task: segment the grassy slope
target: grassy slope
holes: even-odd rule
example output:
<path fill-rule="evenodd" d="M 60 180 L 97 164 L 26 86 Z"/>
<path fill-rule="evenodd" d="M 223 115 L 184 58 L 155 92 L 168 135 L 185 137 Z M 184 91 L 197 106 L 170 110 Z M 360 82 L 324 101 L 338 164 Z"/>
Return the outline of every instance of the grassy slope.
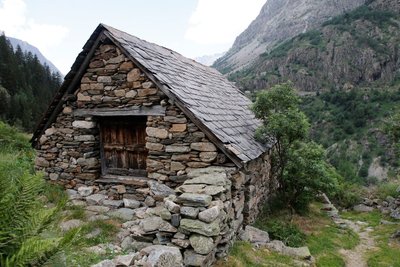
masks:
<path fill-rule="evenodd" d="M 357 234 L 351 230 L 341 228 L 334 224 L 320 209 L 321 205 L 317 203 L 314 203 L 309 214 L 304 216 L 295 215 L 291 220 L 291 224 L 296 226 L 301 231 L 306 234 L 304 244 L 309 247 L 311 254 L 316 258 L 316 266 L 321 267 L 344 267 L 345 263 L 343 258 L 339 251 L 342 248 L 347 250 L 355 248 L 359 244 L 360 240 Z M 376 211 L 369 213 L 343 212 L 341 217 L 356 221 L 362 221 L 367 223 L 374 228 L 372 235 L 374 237 L 377 247 L 376 249 L 367 254 L 368 267 L 400 267 L 400 243 L 390 239 L 390 237 L 400 225 L 380 224 L 381 219 L 391 220 L 386 216 Z M 229 257 L 225 260 L 220 260 L 215 266 L 222 267 L 267 266 L 294 266 L 293 259 L 279 255 L 266 249 L 255 249 L 249 243 L 238 241 L 231 250 Z M 287 214 L 282 213 L 268 216 L 263 215 L 256 224 L 257 227 L 262 228 L 267 225 L 270 220 L 277 220 L 286 223 L 290 220 Z M 263 228 L 268 231 L 268 226 Z"/>
<path fill-rule="evenodd" d="M 317 204 L 313 204 L 310 213 L 305 216 L 296 215 L 291 218 L 287 213 L 276 214 L 271 216 L 265 214 L 260 217 L 256 223 L 257 227 L 268 231 L 270 229 L 267 226 L 271 220 L 286 222 L 292 221 L 293 225 L 306 235 L 304 241 L 298 245 L 305 245 L 309 247 L 311 254 L 315 257 L 317 266 L 326 267 L 344 267 L 344 262 L 338 251 L 340 248 L 351 249 L 355 247 L 359 241 L 358 236 L 352 231 L 339 228 L 320 210 L 321 205 Z M 262 249 L 258 250 L 251 247 L 251 245 L 245 242 L 237 242 L 231 251 L 229 256 L 226 261 L 219 261 L 216 266 L 221 267 L 235 266 L 239 267 L 244 266 L 293 266 L 293 259 L 279 255 L 266 249 Z"/>
<path fill-rule="evenodd" d="M 100 244 L 108 243 L 113 241 L 117 233 L 119 224 L 118 220 L 111 219 L 106 221 L 100 221 L 86 222 L 81 228 L 78 233 L 70 244 L 52 258 L 49 261 L 45 266 L 56 266 L 60 267 L 65 266 L 90 266 L 104 259 L 111 258 L 115 256 L 111 251 L 107 250 L 105 254 L 99 255 L 86 251 L 85 248 Z M 28 142 L 29 136 L 5 124 L 0 121 L 0 165 L 7 166 L 14 166 L 14 168 L 5 168 L 11 172 L 19 171 L 33 173 L 33 167 L 34 151 Z M 55 237 L 70 234 L 68 233 L 62 233 L 58 227 L 58 223 L 68 220 L 75 219 L 86 220 L 85 210 L 81 207 L 77 206 L 66 206 L 58 215 L 54 224 L 45 231 L 44 236 L 51 237 Z M 63 188 L 53 185 L 47 184 L 43 193 L 43 198 L 48 200 L 47 206 L 52 206 L 62 201 L 66 198 Z M 92 238 L 85 236 L 95 230 L 99 228 L 100 232 L 98 236 Z M 14 174 L 12 173 L 2 173 L 0 176 L 6 177 Z"/>

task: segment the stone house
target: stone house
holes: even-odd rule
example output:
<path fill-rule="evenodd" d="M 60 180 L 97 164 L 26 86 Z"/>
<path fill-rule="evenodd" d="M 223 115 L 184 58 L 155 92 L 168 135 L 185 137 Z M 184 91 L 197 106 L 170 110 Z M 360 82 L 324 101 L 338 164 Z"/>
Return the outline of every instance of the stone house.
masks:
<path fill-rule="evenodd" d="M 32 138 L 32 144 L 37 149 L 36 168 L 44 172 L 50 180 L 63 185 L 72 193 L 75 189 L 82 198 L 94 203 L 127 208 L 150 207 L 164 205 L 168 196 L 177 195 L 169 199 L 183 206 L 195 207 L 201 212 L 220 202 L 219 232 L 212 235 L 214 248 L 207 260 L 227 248 L 241 226 L 253 222 L 258 213 L 259 208 L 275 185 L 270 173 L 271 165 L 270 160 L 271 146 L 263 146 L 254 139 L 254 132 L 260 123 L 249 109 L 251 103 L 237 88 L 214 69 L 204 66 L 169 49 L 150 43 L 108 26 L 100 24 L 86 43 L 38 126 Z M 183 213 L 183 208 L 173 226 L 178 227 L 181 220 L 198 217 Z"/>

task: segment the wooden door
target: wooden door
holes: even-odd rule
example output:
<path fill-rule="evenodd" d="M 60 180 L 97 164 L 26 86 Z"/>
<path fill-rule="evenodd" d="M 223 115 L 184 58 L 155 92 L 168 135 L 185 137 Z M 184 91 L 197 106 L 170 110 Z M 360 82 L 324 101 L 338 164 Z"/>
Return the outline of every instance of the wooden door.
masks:
<path fill-rule="evenodd" d="M 145 175 L 147 152 L 145 147 L 146 127 L 147 117 L 121 117 L 103 118 L 100 123 L 101 131 L 102 169 L 102 174 L 127 175 Z"/>

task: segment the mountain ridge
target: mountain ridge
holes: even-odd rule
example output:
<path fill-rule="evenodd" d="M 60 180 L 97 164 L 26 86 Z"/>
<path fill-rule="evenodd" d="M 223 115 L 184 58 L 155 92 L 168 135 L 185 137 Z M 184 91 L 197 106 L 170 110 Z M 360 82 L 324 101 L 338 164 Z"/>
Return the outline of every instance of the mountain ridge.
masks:
<path fill-rule="evenodd" d="M 260 13 L 247 29 L 238 36 L 230 50 L 222 57 L 217 60 L 213 66 L 221 72 L 225 74 L 241 69 L 252 63 L 259 55 L 270 49 L 278 43 L 293 37 L 307 30 L 313 29 L 319 26 L 328 19 L 335 16 L 351 10 L 365 3 L 366 0 L 272 0 L 268 0 L 261 9 Z"/>
<path fill-rule="evenodd" d="M 63 76 L 62 72 L 48 59 L 44 56 L 38 48 L 32 45 L 25 41 L 21 40 L 17 38 L 7 36 L 8 41 L 9 40 L 15 51 L 19 45 L 21 47 L 22 51 L 26 52 L 30 52 L 38 57 L 38 59 L 42 65 L 46 65 L 49 66 L 50 70 L 53 72 L 57 72 Z"/>
<path fill-rule="evenodd" d="M 398 44 L 400 40 L 400 15 L 396 10 L 400 5 L 396 0 L 387 0 L 383 1 L 371 1 L 368 5 L 364 5 L 350 12 L 327 21 L 321 27 L 296 36 L 289 40 L 278 45 L 270 51 L 263 54 L 248 68 L 229 75 L 230 79 L 237 82 L 239 87 L 245 90 L 255 91 L 271 87 L 275 84 L 291 80 L 299 90 L 316 92 L 334 89 L 350 89 L 356 86 L 361 86 L 373 83 L 389 83 L 400 78 L 400 54 Z"/>

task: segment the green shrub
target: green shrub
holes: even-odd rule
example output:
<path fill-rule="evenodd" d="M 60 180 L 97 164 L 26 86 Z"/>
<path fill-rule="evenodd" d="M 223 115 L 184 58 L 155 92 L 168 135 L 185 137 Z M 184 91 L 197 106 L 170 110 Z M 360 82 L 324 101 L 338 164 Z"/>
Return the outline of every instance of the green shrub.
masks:
<path fill-rule="evenodd" d="M 399 183 L 382 183 L 380 184 L 379 184 L 376 190 L 376 196 L 381 199 L 386 199 L 387 195 L 388 196 L 396 197 L 400 195 L 399 191 L 398 193 L 397 191 L 397 187 L 398 189 L 400 185 Z"/>
<path fill-rule="evenodd" d="M 359 185 L 351 184 L 347 182 L 341 182 L 337 191 L 332 194 L 328 194 L 331 200 L 341 207 L 346 208 L 350 208 L 357 204 L 359 204 L 361 200 L 361 197 L 362 193 Z"/>
<path fill-rule="evenodd" d="M 306 240 L 306 236 L 296 225 L 274 219 L 270 219 L 265 221 L 264 225 L 256 225 L 269 233 L 271 239 L 281 240 L 285 245 L 293 247 L 300 247 L 305 245 Z"/>

